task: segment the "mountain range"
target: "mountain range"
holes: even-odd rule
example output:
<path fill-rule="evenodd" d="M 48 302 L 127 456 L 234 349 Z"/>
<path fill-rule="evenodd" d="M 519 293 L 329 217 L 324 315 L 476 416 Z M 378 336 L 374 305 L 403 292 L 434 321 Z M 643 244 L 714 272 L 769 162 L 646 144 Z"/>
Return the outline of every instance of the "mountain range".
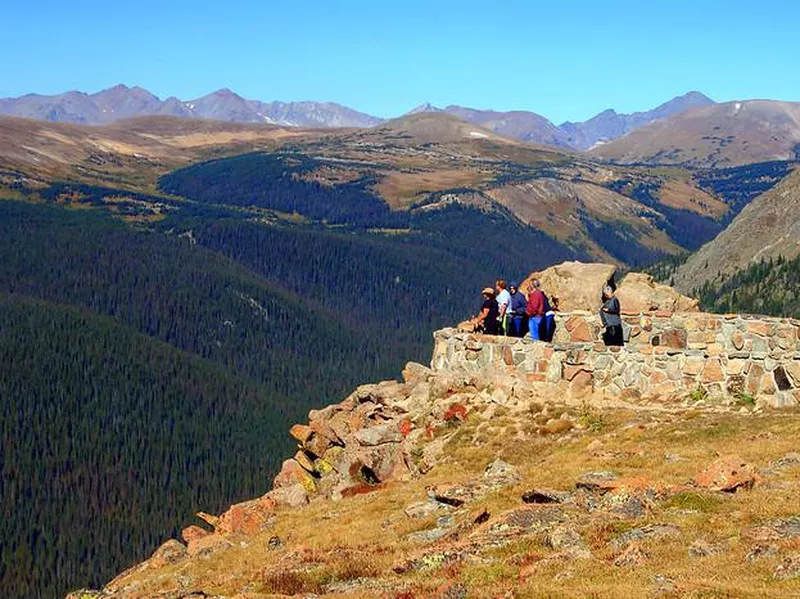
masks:
<path fill-rule="evenodd" d="M 265 123 L 293 127 L 346 127 L 365 128 L 385 123 L 386 119 L 372 116 L 332 102 L 267 102 L 246 99 L 228 89 L 221 89 L 196 99 L 184 101 L 172 96 L 163 101 L 147 90 L 137 86 L 129 87 L 121 84 L 93 94 L 76 91 L 55 95 L 30 94 L 15 98 L 0 99 L 0 114 L 57 122 L 67 122 L 94 125 L 106 124 L 131 117 L 160 115 L 248 123 Z M 584 122 L 566 122 L 558 126 L 535 112 L 521 110 L 507 111 L 482 110 L 454 105 L 441 109 L 426 103 L 412 110 L 411 114 L 421 112 L 446 112 L 468 122 L 480 125 L 499 134 L 524 141 L 581 150 L 586 150 L 599 143 L 615 139 L 652 122 L 684 111 L 689 108 L 715 104 L 712 100 L 699 92 L 689 92 L 648 111 L 622 115 L 609 109 Z"/>
<path fill-rule="evenodd" d="M 705 101 L 692 93 L 645 115 L 601 114 L 579 137 L 537 115 L 424 105 L 399 118 L 338 127 L 353 114 L 336 105 L 258 103 L 224 90 L 194 101 L 160 100 L 143 89 L 119 87 L 97 94 L 65 93 L 58 102 L 27 99 L 29 109 L 40 104 L 40 120 L 0 115 L 0 417 L 0 432 L 18 452 L 2 473 L 14 484 L 0 485 L 1 597 L 54 597 L 83 584 L 97 584 L 146 555 L 189 514 L 254 496 L 278 467 L 278 457 L 296 449 L 282 431 L 310 408 L 319 408 L 358 382 L 398 372 L 405 360 L 429 357 L 430 331 L 467 316 L 476 306 L 475 292 L 499 275 L 511 278 L 562 260 L 604 260 L 630 269 L 665 257 L 673 265 L 717 236 L 673 274 L 677 286 L 691 290 L 733 275 L 762 258 L 791 258 L 800 249 L 800 173 L 794 160 L 775 160 L 797 151 L 795 104 L 762 101 L 684 106 Z M 740 285 L 737 298 L 748 292 L 773 303 L 741 305 L 737 310 L 800 315 L 800 304 L 773 302 L 777 288 L 797 298 L 800 262 L 781 280 Z M 102 124 L 47 121 L 75 119 L 83 112 Z M 628 128 L 626 136 L 598 145 L 601 134 L 616 135 Z M 562 145 L 568 143 L 596 146 L 589 153 Z M 69 446 L 52 440 L 81 439 Z"/>
<path fill-rule="evenodd" d="M 15 98 L 0 99 L 0 114 L 24 117 L 55 122 L 66 122 L 95 125 L 106 124 L 130 117 L 160 115 L 237 122 L 275 124 L 296 127 L 369 127 L 381 123 L 382 119 L 364 114 L 334 103 L 324 102 L 266 102 L 247 100 L 228 89 L 221 89 L 197 99 L 185 101 L 170 97 L 163 101 L 149 91 L 137 86 L 118 85 L 91 95 L 77 90 L 50 96 L 30 94 Z"/>

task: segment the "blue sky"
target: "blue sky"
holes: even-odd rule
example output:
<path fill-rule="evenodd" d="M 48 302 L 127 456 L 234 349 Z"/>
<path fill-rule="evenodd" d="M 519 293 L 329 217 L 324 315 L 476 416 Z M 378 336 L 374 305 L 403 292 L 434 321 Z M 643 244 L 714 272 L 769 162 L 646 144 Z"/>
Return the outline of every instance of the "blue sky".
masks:
<path fill-rule="evenodd" d="M 757 2 L 708 0 L 557 2 L 498 0 L 493 2 L 310 0 L 304 2 L 176 0 L 124 2 L 85 0 L 5 0 L 2 12 L 5 24 L 0 52 L 0 97 L 81 89 L 91 93 L 118 83 L 143 86 L 162 98 L 172 95 L 188 100 L 227 86 L 245 97 L 264 100 L 331 100 L 380 116 L 396 116 L 425 101 L 482 108 L 534 110 L 555 122 L 583 120 L 610 106 L 621 112 L 643 111 L 687 90 L 699 90 L 719 101 L 761 97 L 800 102 L 797 31 L 800 3 L 769 0 Z"/>

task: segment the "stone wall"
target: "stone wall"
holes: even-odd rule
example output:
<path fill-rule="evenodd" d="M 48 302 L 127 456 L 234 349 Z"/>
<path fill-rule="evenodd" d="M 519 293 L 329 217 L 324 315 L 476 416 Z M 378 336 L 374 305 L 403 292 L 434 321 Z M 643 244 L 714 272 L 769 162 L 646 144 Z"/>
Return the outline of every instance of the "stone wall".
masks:
<path fill-rule="evenodd" d="M 434 333 L 435 343 L 431 366 L 436 371 L 448 370 L 474 372 L 485 368 L 498 369 L 531 382 L 547 382 L 562 385 L 575 394 L 598 393 L 632 399 L 674 400 L 704 393 L 713 398 L 756 399 L 759 403 L 776 407 L 797 405 L 800 401 L 800 320 L 699 313 L 652 312 L 623 315 L 627 344 L 622 348 L 608 348 L 600 341 L 601 325 L 598 315 L 581 312 L 557 314 L 557 330 L 553 343 L 465 333 L 446 328 Z"/>

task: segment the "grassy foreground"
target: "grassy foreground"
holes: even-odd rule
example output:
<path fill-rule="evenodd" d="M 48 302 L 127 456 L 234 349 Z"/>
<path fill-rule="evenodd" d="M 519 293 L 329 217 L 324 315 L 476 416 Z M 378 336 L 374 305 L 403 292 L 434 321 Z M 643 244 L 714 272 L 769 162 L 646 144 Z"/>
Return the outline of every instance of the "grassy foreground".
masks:
<path fill-rule="evenodd" d="M 473 410 L 462 424 L 440 433 L 430 444 L 444 443 L 436 467 L 417 479 L 394 482 L 375 491 L 336 502 L 320 499 L 301 509 L 279 508 L 271 529 L 253 536 L 232 536 L 204 547 L 199 543 L 186 561 L 131 570 L 106 587 L 116 597 L 232 597 L 252 599 L 279 596 L 382 597 L 406 598 L 425 597 L 800 597 L 800 553 L 800 495 L 800 456 L 795 455 L 800 426 L 798 411 L 758 412 L 738 407 L 606 411 L 535 403 L 528 411 L 514 413 L 490 405 L 485 411 Z M 756 486 L 733 493 L 707 491 L 694 485 L 693 478 L 719 455 L 736 454 L 758 470 Z M 477 488 L 487 465 L 498 457 L 516 467 L 517 477 L 493 490 L 474 493 L 463 505 L 452 507 L 427 499 Z M 576 481 L 587 472 L 610 472 L 617 476 L 614 489 L 576 492 Z M 534 488 L 570 492 L 562 503 L 525 504 L 521 496 Z M 412 506 L 435 503 L 434 511 L 415 512 Z M 437 528 L 447 532 L 435 540 L 425 534 Z"/>

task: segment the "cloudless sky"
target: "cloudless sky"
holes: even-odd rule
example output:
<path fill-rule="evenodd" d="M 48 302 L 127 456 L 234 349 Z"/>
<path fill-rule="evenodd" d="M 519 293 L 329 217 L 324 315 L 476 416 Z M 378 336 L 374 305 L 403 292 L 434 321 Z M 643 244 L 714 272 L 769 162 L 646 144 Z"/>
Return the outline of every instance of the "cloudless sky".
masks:
<path fill-rule="evenodd" d="M 4 23 L 0 55 L 0 97 L 35 93 L 52 94 L 74 89 L 92 93 L 119 83 L 140 85 L 163 99 L 173 95 L 187 101 L 226 86 L 246 98 L 264 100 L 328 100 L 379 116 L 396 116 L 423 102 L 505 110 L 533 110 L 555 122 L 584 120 L 611 106 L 620 112 L 647 110 L 679 94 L 698 89 L 716 101 L 756 98 L 800 101 L 799 1 L 775 0 L 569 1 L 513 0 L 475 1 L 309 0 L 298 2 L 223 0 L 138 0 L 134 2 L 84 0 L 4 0 L 1 12 Z"/>

